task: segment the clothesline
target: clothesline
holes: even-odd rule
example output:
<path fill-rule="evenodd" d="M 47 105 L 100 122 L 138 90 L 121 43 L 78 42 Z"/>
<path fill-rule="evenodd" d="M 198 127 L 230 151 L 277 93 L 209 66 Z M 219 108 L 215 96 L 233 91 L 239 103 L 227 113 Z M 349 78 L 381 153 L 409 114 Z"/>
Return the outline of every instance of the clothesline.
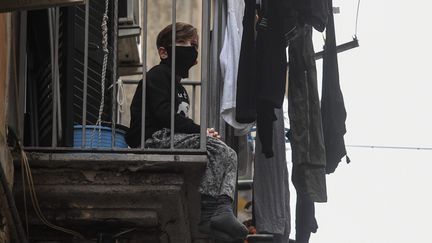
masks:
<path fill-rule="evenodd" d="M 418 147 L 400 146 L 386 146 L 368 145 L 346 145 L 346 147 L 366 148 L 373 149 L 398 149 L 415 150 L 432 150 L 432 147 Z"/>

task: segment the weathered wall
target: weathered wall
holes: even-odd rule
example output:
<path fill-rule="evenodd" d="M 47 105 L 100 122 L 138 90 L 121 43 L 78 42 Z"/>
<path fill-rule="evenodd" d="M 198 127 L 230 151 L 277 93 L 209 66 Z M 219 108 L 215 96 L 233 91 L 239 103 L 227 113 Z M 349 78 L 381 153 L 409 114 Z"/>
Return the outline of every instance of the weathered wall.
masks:
<path fill-rule="evenodd" d="M 208 243 L 208 237 L 199 233 L 197 227 L 199 220 L 199 198 L 198 187 L 207 158 L 206 154 L 198 155 L 141 154 L 85 153 L 42 153 L 28 152 L 28 158 L 31 165 L 35 188 L 39 199 L 39 204 L 47 219 L 88 236 L 95 236 L 101 228 L 116 233 L 129 227 L 136 228 L 133 235 L 127 234 L 124 238 L 133 238 L 128 242 L 165 243 L 171 242 Z M 46 243 L 48 236 L 53 237 L 52 242 L 69 242 L 71 236 L 58 233 L 44 227 L 31 209 L 29 215 L 30 238 L 32 243 Z M 22 181 L 20 176 L 16 176 L 14 189 L 16 204 L 19 210 L 23 211 Z M 16 175 L 20 174 L 20 167 L 16 167 Z M 160 240 L 152 240 L 160 233 Z M 28 208 L 31 208 L 30 200 L 27 200 Z"/>
<path fill-rule="evenodd" d="M 12 68 L 12 66 L 9 60 L 12 53 L 11 38 L 12 33 L 11 29 L 12 23 L 12 14 L 0 14 L 0 158 L 1 164 L 6 175 L 10 188 L 12 188 L 13 180 L 13 168 L 11 155 L 8 148 L 6 143 L 7 127 L 7 119 L 8 93 L 8 86 L 10 83 L 10 78 L 8 74 Z"/>
<path fill-rule="evenodd" d="M 0 135 L 4 135 L 5 131 L 5 101 L 6 79 L 6 70 L 7 62 L 6 64 L 7 56 L 7 52 L 6 54 L 7 46 L 7 37 L 6 24 L 7 26 L 6 19 L 6 14 L 0 14 L 0 98 L 2 99 L 0 102 Z"/>
<path fill-rule="evenodd" d="M 10 34 L 8 30 L 8 24 L 9 14 L 0 14 L 0 160 L 1 166 L 6 176 L 10 189 L 13 182 L 13 169 L 11 156 L 6 143 L 6 115 L 5 111 L 7 102 L 6 101 L 7 79 L 8 65 L 7 66 L 8 54 L 8 35 Z M 5 216 L 3 216 L 7 214 L 8 206 L 6 203 L 4 193 L 3 195 L 3 190 L 0 190 L 1 193 L 0 198 L 0 242 L 9 242 L 9 234 L 8 223 Z"/>
<path fill-rule="evenodd" d="M 160 62 L 156 47 L 156 38 L 159 31 L 172 22 L 171 17 L 172 0 L 160 0 L 156 1 L 148 1 L 148 21 L 147 25 L 148 27 L 147 50 L 147 60 L 148 68 L 152 67 Z M 177 22 L 183 22 L 191 24 L 197 28 L 200 35 L 201 29 L 201 0 L 178 0 L 176 8 L 177 9 L 176 16 Z M 200 66 L 199 65 L 191 70 L 191 79 L 198 79 Z"/>

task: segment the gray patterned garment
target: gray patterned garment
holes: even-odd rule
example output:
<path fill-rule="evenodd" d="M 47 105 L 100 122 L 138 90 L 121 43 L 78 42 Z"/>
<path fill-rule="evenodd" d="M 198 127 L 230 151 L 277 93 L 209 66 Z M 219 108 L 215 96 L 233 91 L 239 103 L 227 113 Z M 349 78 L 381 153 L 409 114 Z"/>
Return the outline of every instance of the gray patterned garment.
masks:
<path fill-rule="evenodd" d="M 219 139 L 211 137 L 207 137 L 207 145 L 206 143 L 208 161 L 205 172 L 203 176 L 199 190 L 200 193 L 216 197 L 222 195 L 226 195 L 234 199 L 234 195 L 236 182 L 237 168 L 237 156 L 236 152 Z M 184 134 L 176 133 L 174 136 L 174 147 L 178 149 L 198 149 L 200 145 L 200 134 Z M 152 137 L 146 140 L 146 147 L 153 148 L 170 148 L 170 130 L 165 128 L 154 133 Z"/>

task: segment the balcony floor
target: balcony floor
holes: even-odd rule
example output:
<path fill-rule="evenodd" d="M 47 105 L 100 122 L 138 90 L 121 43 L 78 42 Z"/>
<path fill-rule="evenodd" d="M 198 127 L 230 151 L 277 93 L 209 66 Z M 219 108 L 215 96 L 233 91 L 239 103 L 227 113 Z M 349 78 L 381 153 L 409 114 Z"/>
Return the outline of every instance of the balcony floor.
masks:
<path fill-rule="evenodd" d="M 197 191 L 201 176 L 206 164 L 207 158 L 205 154 L 157 154 L 58 152 L 27 152 L 36 191 L 42 211 L 52 223 L 78 231 L 90 239 L 95 239 L 99 233 L 114 233 L 133 228 L 136 229 L 127 236 L 131 241 L 126 242 L 142 242 L 143 237 L 149 240 L 144 242 L 160 242 L 199 242 L 207 242 L 206 236 L 198 233 L 196 226 L 199 220 L 200 208 L 200 197 Z M 52 242 L 68 242 L 72 237 L 54 231 L 44 226 L 41 222 L 33 213 L 32 207 L 28 195 L 26 204 L 30 214 L 29 221 L 31 242 L 44 242 L 48 240 Z M 15 161 L 15 180 L 14 191 L 17 204 L 20 212 L 24 212 L 23 208 L 24 202 L 20 161 Z M 169 237 L 161 236 L 166 233 Z"/>

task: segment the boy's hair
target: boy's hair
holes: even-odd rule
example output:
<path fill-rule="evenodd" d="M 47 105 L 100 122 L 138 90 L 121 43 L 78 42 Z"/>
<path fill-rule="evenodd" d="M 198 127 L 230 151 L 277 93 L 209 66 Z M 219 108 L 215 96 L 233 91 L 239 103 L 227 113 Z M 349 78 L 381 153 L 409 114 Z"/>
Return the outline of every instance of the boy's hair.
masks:
<path fill-rule="evenodd" d="M 197 29 L 194 27 L 192 25 L 180 22 L 176 22 L 176 42 L 180 40 L 190 40 L 194 39 L 199 37 L 198 36 Z M 160 31 L 157 37 L 156 44 L 158 49 L 160 47 L 164 47 L 166 48 L 172 45 L 172 24 L 170 24 Z"/>

